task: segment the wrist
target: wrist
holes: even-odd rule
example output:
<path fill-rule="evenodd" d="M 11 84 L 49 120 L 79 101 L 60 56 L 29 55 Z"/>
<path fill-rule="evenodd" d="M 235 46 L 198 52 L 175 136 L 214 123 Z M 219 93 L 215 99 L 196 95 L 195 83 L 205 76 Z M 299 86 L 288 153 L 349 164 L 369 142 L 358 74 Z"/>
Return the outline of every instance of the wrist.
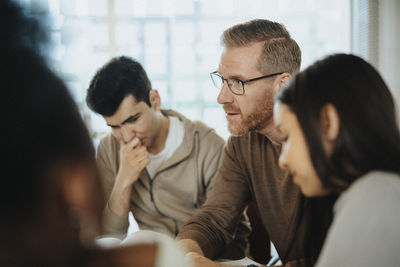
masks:
<path fill-rule="evenodd" d="M 191 239 L 180 239 L 178 243 L 188 252 L 193 252 L 198 254 L 204 256 L 202 249 L 200 247 L 197 242 Z"/>
<path fill-rule="evenodd" d="M 131 196 L 132 188 L 131 186 L 127 187 L 118 186 L 116 183 L 111 193 L 107 203 L 108 209 L 116 215 L 123 217 L 127 217 L 129 213 L 130 207 L 130 200 Z"/>
<path fill-rule="evenodd" d="M 137 176 L 135 176 L 129 171 L 122 168 L 120 168 L 116 176 L 115 180 L 115 184 L 117 184 L 121 187 L 126 187 L 131 185 L 133 180 L 137 180 Z"/>

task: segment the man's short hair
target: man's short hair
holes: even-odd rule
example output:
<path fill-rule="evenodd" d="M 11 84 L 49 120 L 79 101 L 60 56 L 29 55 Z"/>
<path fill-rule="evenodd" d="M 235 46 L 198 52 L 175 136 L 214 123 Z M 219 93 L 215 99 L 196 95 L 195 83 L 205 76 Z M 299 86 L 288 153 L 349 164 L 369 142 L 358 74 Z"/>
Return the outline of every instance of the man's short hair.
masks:
<path fill-rule="evenodd" d="M 260 71 L 266 74 L 276 72 L 287 72 L 292 74 L 299 73 L 301 61 L 301 52 L 299 46 L 291 37 L 284 25 L 264 19 L 256 19 L 244 23 L 235 25 L 224 31 L 221 39 L 222 45 L 228 48 L 231 47 L 241 47 L 248 46 L 255 42 L 264 42 L 264 46 L 263 51 L 258 61 L 258 67 Z"/>
<path fill-rule="evenodd" d="M 86 102 L 90 109 L 103 116 L 112 116 L 117 110 L 124 98 L 129 95 L 133 95 L 137 102 L 143 101 L 150 106 L 149 93 L 152 88 L 151 83 L 145 71 L 139 62 L 129 57 L 121 56 L 112 59 L 101 68 L 97 72 L 91 81 L 87 93 Z"/>

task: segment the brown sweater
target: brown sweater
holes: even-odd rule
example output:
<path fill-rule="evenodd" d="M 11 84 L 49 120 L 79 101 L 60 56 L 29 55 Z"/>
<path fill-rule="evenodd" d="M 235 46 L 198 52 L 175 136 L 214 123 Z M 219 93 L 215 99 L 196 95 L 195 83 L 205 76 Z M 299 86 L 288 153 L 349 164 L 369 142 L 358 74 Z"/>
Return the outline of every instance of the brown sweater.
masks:
<path fill-rule="evenodd" d="M 254 200 L 264 225 L 280 256 L 284 257 L 293 238 L 296 235 L 294 247 L 288 253 L 286 260 L 296 260 L 304 257 L 304 224 L 302 223 L 297 234 L 295 230 L 299 220 L 300 203 L 304 201 L 300 191 L 293 183 L 289 173 L 280 169 L 278 163 L 281 146 L 274 144 L 263 135 L 256 133 L 249 133 L 240 137 L 230 137 L 226 146 L 222 165 L 210 196 L 200 210 L 187 222 L 178 235 L 178 240 L 187 238 L 195 240 L 200 246 L 207 257 L 212 258 L 218 257 L 220 253 L 231 241 L 240 215 L 250 201 Z"/>

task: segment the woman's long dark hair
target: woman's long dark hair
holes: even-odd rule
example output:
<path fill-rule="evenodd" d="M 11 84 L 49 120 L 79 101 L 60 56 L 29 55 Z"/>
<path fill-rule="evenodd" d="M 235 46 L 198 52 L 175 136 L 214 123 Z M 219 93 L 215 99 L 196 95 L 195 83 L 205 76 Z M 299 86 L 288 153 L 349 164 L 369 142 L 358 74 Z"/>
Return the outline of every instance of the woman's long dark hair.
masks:
<path fill-rule="evenodd" d="M 342 180 L 343 184 L 349 184 L 362 175 L 373 170 L 379 170 L 400 173 L 400 135 L 398 125 L 396 121 L 396 112 L 393 98 L 388 88 L 379 74 L 371 65 L 357 56 L 344 54 L 336 54 L 317 62 L 299 74 L 277 95 L 276 100 L 289 106 L 296 115 L 309 147 L 312 163 L 324 185 L 334 189 L 338 187 L 337 183 L 332 182 L 332 177 Z M 321 140 L 321 130 L 320 119 L 321 109 L 328 103 L 333 104 L 337 110 L 340 118 L 340 127 L 338 137 L 332 155 L 328 157 L 324 151 Z"/>
<path fill-rule="evenodd" d="M 315 169 L 324 186 L 337 192 L 345 190 L 349 185 L 361 176 L 372 170 L 379 170 L 400 173 L 400 134 L 396 119 L 394 100 L 388 88 L 379 74 L 371 65 L 357 56 L 344 54 L 335 54 L 315 63 L 294 77 L 292 81 L 277 94 L 275 101 L 288 105 L 297 117 L 308 145 L 312 162 Z M 340 118 L 340 127 L 339 132 L 332 155 L 326 155 L 322 144 L 320 118 L 322 108 L 329 103 L 333 104 L 337 110 Z M 320 199 L 309 199 L 309 204 L 306 208 L 310 221 L 308 230 L 309 238 L 305 247 L 310 249 L 309 255 L 318 256 L 325 236 L 317 233 L 318 222 L 321 210 Z M 331 199 L 337 197 L 332 194 Z"/>

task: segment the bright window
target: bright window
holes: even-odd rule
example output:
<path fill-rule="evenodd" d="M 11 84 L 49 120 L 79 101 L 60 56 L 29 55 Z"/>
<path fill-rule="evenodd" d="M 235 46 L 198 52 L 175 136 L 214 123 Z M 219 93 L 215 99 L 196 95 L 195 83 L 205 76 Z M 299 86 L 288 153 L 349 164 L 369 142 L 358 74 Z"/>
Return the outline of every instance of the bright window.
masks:
<path fill-rule="evenodd" d="M 82 111 L 83 116 L 93 134 L 95 140 L 105 133 L 109 131 L 102 118 L 90 112 L 85 103 L 85 92 L 95 71 L 113 56 L 126 55 L 136 58 L 143 64 L 153 84 L 153 88 L 159 90 L 163 108 L 175 109 L 190 118 L 200 120 L 214 128 L 224 139 L 229 136 L 223 111 L 216 101 L 218 92 L 211 83 L 209 73 L 217 68 L 221 51 L 220 37 L 223 30 L 235 24 L 256 18 L 266 18 L 283 23 L 300 46 L 303 54 L 302 68 L 325 55 L 336 52 L 350 52 L 350 0 L 327 1 L 313 0 L 281 0 L 277 1 L 255 0 L 71 0 L 21 0 L 34 15 L 47 15 L 50 19 L 55 47 L 52 56 L 55 68 L 67 84 Z"/>

